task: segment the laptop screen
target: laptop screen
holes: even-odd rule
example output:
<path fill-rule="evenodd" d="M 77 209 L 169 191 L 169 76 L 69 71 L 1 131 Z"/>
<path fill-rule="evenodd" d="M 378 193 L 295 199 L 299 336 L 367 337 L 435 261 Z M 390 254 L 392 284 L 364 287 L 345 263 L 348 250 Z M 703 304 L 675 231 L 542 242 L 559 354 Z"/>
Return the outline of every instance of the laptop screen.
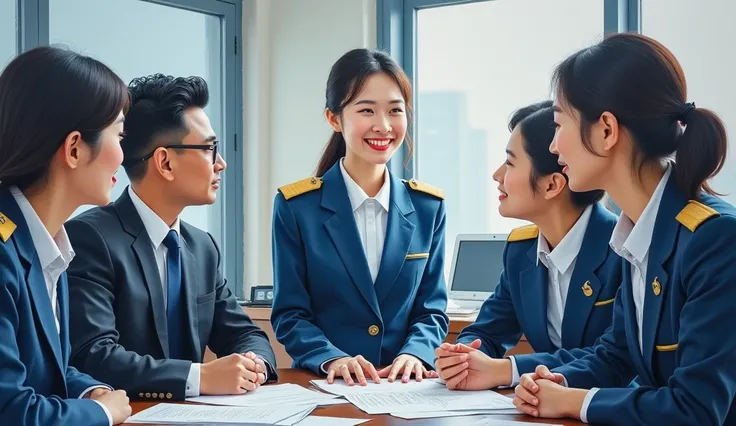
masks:
<path fill-rule="evenodd" d="M 503 266 L 502 252 L 506 241 L 502 239 L 494 240 L 463 240 L 458 242 L 453 277 L 450 292 L 457 292 L 480 293 L 488 294 L 493 291 L 498 282 Z"/>

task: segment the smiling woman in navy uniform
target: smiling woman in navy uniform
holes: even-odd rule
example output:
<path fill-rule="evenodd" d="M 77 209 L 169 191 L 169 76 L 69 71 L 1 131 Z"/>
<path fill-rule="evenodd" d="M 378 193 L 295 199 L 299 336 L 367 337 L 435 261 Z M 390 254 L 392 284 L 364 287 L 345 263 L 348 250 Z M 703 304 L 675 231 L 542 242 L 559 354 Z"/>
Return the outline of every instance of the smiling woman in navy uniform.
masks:
<path fill-rule="evenodd" d="M 411 108 L 411 89 L 406 75 L 387 54 L 365 49 L 357 49 L 347 53 L 333 65 L 327 82 L 326 99 L 326 117 L 334 132 L 320 161 L 316 176 L 280 188 L 275 200 L 273 222 L 274 298 L 272 320 L 276 335 L 294 361 L 294 366 L 326 374 L 330 383 L 336 375 L 352 385 L 354 374 L 360 384 L 367 384 L 366 377 L 379 381 L 379 375 L 392 381 L 400 374 L 403 381 L 408 381 L 412 374 L 419 380 L 436 374 L 432 369 L 433 351 L 447 335 L 449 321 L 445 313 L 447 298 L 443 269 L 444 253 L 445 209 L 442 193 L 439 189 L 414 180 L 404 182 L 390 173 L 385 165 L 405 140 L 409 112 Z M 377 372 L 378 365 L 387 367 Z"/>
<path fill-rule="evenodd" d="M 116 391 L 70 366 L 68 285 L 65 271 L 75 255 L 63 224 L 74 211 L 83 204 L 102 205 L 108 203 L 115 173 L 122 162 L 122 152 L 119 145 L 123 126 L 123 113 L 128 103 L 126 86 L 108 67 L 93 59 L 65 50 L 42 46 L 22 54 L 13 60 L 0 75 L 0 417 L 2 425 L 86 425 L 99 426 L 122 423 L 132 412 L 125 391 Z"/>
<path fill-rule="evenodd" d="M 736 425 L 734 405 L 736 394 L 736 335 L 733 331 L 736 315 L 733 304 L 736 299 L 736 208 L 715 197 L 707 182 L 725 164 L 727 141 L 725 128 L 715 113 L 688 103 L 683 69 L 670 51 L 655 40 L 636 34 L 611 35 L 595 46 L 576 53 L 562 62 L 555 71 L 557 137 L 551 147 L 567 165 L 571 190 L 605 189 L 623 211 L 611 239 L 611 246 L 627 261 L 623 272 L 624 280 L 614 305 L 613 326 L 590 355 L 551 371 L 541 365 L 536 372 L 521 377 L 515 402 L 524 412 L 543 417 L 575 417 L 589 423 L 615 425 Z M 622 388 L 615 386 L 615 378 L 620 375 L 639 376 L 640 387 Z M 675 163 L 668 161 L 674 153 Z"/>
<path fill-rule="evenodd" d="M 475 322 L 461 332 L 455 345 L 444 344 L 435 351 L 437 371 L 450 389 L 477 390 L 516 384 L 520 374 L 533 371 L 538 364 L 561 365 L 591 352 L 591 347 L 611 324 L 613 302 L 621 281 L 621 258 L 613 252 L 608 243 L 617 217 L 599 204 L 604 192 L 599 190 L 580 193 L 570 191 L 557 155 L 550 153 L 549 146 L 555 134 L 552 101 L 547 101 L 525 107 L 513 114 L 509 124 L 511 135 L 506 148 L 507 159 L 493 174 L 501 192 L 499 211 L 502 216 L 528 220 L 534 224 L 511 230 L 503 255 L 504 269 L 494 292 L 483 305 Z M 523 332 L 536 353 L 503 359 L 504 354 L 517 343 Z"/>

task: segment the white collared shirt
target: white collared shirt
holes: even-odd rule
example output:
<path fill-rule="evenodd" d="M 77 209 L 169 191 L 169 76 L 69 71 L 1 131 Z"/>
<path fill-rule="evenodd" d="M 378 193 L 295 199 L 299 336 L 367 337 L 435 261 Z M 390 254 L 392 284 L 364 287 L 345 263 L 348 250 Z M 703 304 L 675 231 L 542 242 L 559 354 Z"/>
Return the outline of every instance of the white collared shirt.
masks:
<path fill-rule="evenodd" d="M 340 168 L 347 190 L 356 223 L 374 284 L 379 271 L 385 239 L 390 201 L 390 177 L 387 168 L 384 175 L 384 182 L 381 188 L 374 198 L 369 197 L 363 190 L 350 176 L 345 169 L 343 163 L 344 159 L 340 159 Z"/>
<path fill-rule="evenodd" d="M 610 245 L 614 252 L 631 264 L 631 289 L 635 307 L 640 351 L 643 355 L 643 314 L 646 289 L 646 279 L 649 250 L 652 240 L 655 224 L 665 187 L 672 172 L 672 167 L 670 163 L 636 224 L 625 214 L 621 214 L 613 231 L 610 241 Z M 598 388 L 592 388 L 586 395 L 580 413 L 581 420 L 587 424 L 587 410 Z"/>
<path fill-rule="evenodd" d="M 588 206 L 583 212 L 580 217 L 555 248 L 551 251 L 548 243 L 544 236 L 540 233 L 538 237 L 537 256 L 537 263 L 541 262 L 548 270 L 547 326 L 549 338 L 553 345 L 558 348 L 562 348 L 562 326 L 568 292 L 577 257 L 582 245 L 592 211 L 592 206 Z"/>
<path fill-rule="evenodd" d="M 57 333 L 60 332 L 58 296 L 58 281 L 61 276 L 68 268 L 75 255 L 64 227 L 63 225 L 59 231 L 53 238 L 41 220 L 31 204 L 19 188 L 13 186 L 9 188 L 27 224 L 43 273 L 51 307 L 54 315 Z M 101 402 L 95 401 L 104 411 L 111 426 L 113 422 L 111 414 Z M 106 386 L 91 386 L 83 391 L 78 398 L 82 398 L 93 389 L 100 388 L 110 388 Z M 42 303 L 40 300 L 35 303 Z"/>
<path fill-rule="evenodd" d="M 568 291 L 578 255 L 591 217 L 593 206 L 588 206 L 556 247 L 550 251 L 549 244 L 542 234 L 538 234 L 537 249 L 537 265 L 540 260 L 548 270 L 547 326 L 548 335 L 553 345 L 558 348 L 562 348 L 562 338 L 561 334 Z M 512 371 L 512 386 L 518 384 L 520 377 L 515 359 L 511 355 Z"/>
<path fill-rule="evenodd" d="M 170 227 L 136 194 L 132 187 L 128 187 L 128 191 L 132 202 L 141 219 L 152 244 L 161 283 L 164 300 L 164 307 L 167 308 L 167 283 L 166 258 L 168 251 L 167 247 L 162 243 L 171 229 L 175 230 L 181 239 L 179 217 L 175 220 L 174 224 Z M 185 394 L 186 398 L 199 396 L 200 392 L 200 381 L 201 363 L 192 363 L 187 377 Z"/>
<path fill-rule="evenodd" d="M 56 324 L 57 334 L 60 330 L 57 287 L 59 277 L 67 270 L 75 254 L 63 225 L 56 235 L 52 237 L 26 197 L 17 187 L 13 186 L 10 190 L 24 217 L 28 226 L 34 246 L 38 255 Z"/>

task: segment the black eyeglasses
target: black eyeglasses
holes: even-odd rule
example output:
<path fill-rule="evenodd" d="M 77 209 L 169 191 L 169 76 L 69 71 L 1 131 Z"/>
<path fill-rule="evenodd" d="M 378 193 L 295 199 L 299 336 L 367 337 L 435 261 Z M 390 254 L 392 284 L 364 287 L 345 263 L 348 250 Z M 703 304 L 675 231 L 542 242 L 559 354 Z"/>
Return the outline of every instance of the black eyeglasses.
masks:
<path fill-rule="evenodd" d="M 146 161 L 152 157 L 158 148 L 173 149 L 186 149 L 207 150 L 212 152 L 212 164 L 215 164 L 217 162 L 218 154 L 218 149 L 219 141 L 213 141 L 213 144 L 198 144 L 194 145 L 176 144 L 165 145 L 160 147 L 156 147 L 153 151 L 148 154 L 140 159 L 139 161 Z"/>

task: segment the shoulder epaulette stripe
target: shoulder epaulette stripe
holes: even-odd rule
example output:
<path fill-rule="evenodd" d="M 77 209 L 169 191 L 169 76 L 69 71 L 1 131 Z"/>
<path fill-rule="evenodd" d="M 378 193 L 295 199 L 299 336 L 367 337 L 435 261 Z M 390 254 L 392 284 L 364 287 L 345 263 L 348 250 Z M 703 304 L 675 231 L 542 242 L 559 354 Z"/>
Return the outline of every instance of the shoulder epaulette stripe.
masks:
<path fill-rule="evenodd" d="M 444 191 L 439 188 L 426 183 L 413 179 L 409 180 L 401 180 L 404 182 L 412 189 L 417 191 L 426 193 L 434 196 L 440 199 L 444 199 Z"/>
<path fill-rule="evenodd" d="M 537 225 L 529 225 L 513 229 L 508 235 L 507 242 L 511 242 L 528 240 L 538 237 L 539 231 Z"/>
<path fill-rule="evenodd" d="M 2 213 L 0 213 L 0 240 L 4 243 L 8 241 L 16 229 L 15 223 Z"/>
<path fill-rule="evenodd" d="M 283 194 L 285 199 L 288 200 L 295 197 L 315 190 L 320 189 L 323 183 L 322 179 L 318 177 L 311 177 L 289 184 L 285 185 L 279 188 L 279 191 Z"/>
<path fill-rule="evenodd" d="M 720 213 L 708 206 L 694 200 L 690 200 L 688 204 L 680 211 L 675 219 L 692 232 L 694 232 L 704 222 L 711 218 L 720 216 Z"/>

